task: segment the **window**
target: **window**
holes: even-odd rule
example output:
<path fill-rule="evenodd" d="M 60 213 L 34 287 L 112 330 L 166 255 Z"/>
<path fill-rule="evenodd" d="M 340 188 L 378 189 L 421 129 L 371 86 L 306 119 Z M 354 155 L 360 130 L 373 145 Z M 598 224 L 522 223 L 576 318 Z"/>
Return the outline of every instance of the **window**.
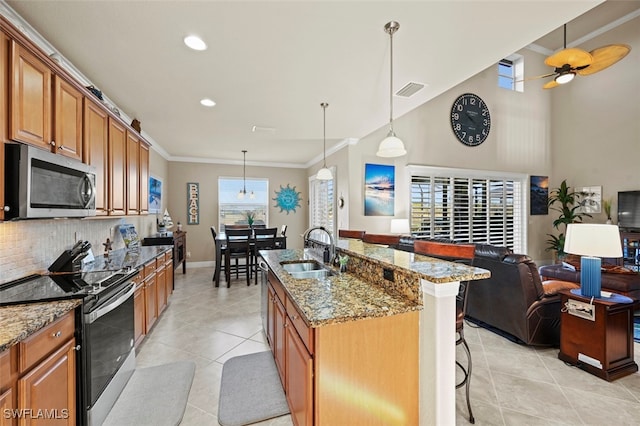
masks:
<path fill-rule="evenodd" d="M 245 181 L 241 178 L 218 178 L 219 229 L 223 232 L 226 224 L 248 224 L 247 213 L 250 212 L 254 214 L 254 224 L 268 224 L 269 191 L 268 186 L 268 179 L 246 179 L 246 189 L 247 193 L 245 197 L 241 199 L 238 198 L 238 193 L 243 189 Z M 253 192 L 253 197 L 249 196 Z"/>
<path fill-rule="evenodd" d="M 526 191 L 526 175 L 491 173 L 476 171 L 432 168 L 415 166 L 411 168 L 411 233 L 417 237 L 444 238 L 462 242 L 483 243 L 510 247 L 517 252 L 525 252 L 526 197 L 522 194 Z"/>
<path fill-rule="evenodd" d="M 310 201 L 309 216 L 309 221 L 310 227 L 322 226 L 331 232 L 334 237 L 337 235 L 336 227 L 335 192 L 335 178 L 336 174 L 335 167 L 330 167 L 334 178 L 331 180 L 318 180 L 314 176 L 310 178 L 309 185 L 309 197 Z M 325 242 L 329 242 L 325 234 L 320 232 L 312 234 L 314 239 Z"/>
<path fill-rule="evenodd" d="M 520 55 L 514 54 L 498 62 L 498 87 L 510 90 L 522 92 L 524 86 L 523 82 L 524 72 L 524 58 Z"/>

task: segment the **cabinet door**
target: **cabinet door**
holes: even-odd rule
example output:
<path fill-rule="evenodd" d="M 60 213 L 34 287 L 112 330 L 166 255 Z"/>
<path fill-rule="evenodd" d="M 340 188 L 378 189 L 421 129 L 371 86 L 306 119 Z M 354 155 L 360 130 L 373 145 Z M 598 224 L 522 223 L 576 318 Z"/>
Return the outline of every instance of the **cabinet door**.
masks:
<path fill-rule="evenodd" d="M 139 214 L 139 187 L 140 183 L 138 174 L 140 153 L 140 145 L 139 138 L 134 134 L 126 130 L 126 147 L 127 151 L 126 155 L 127 181 L 127 207 L 126 214 Z"/>
<path fill-rule="evenodd" d="M 20 141 L 50 150 L 52 137 L 51 131 L 52 117 L 51 111 L 52 107 L 51 94 L 51 69 L 34 55 L 14 40 L 11 44 L 11 70 L 10 135 L 13 140 Z"/>
<path fill-rule="evenodd" d="M 284 306 L 277 296 L 274 299 L 274 305 L 275 309 L 274 314 L 274 351 L 276 366 L 277 366 L 281 381 L 284 385 L 286 382 L 285 362 L 286 364 L 285 343 L 285 328 L 287 325 L 285 322 L 286 312 Z"/>
<path fill-rule="evenodd" d="M 313 425 L 313 401 L 312 396 L 313 364 L 313 360 L 292 324 L 287 320 L 287 327 L 285 327 L 286 367 L 286 381 L 285 390 L 291 413 L 294 424 L 298 426 Z"/>
<path fill-rule="evenodd" d="M 268 285 L 268 291 L 267 295 L 268 299 L 267 306 L 267 339 L 272 351 L 275 355 L 275 299 L 275 292 L 271 285 Z"/>
<path fill-rule="evenodd" d="M 145 330 L 147 334 L 155 322 L 157 318 L 157 294 L 156 277 L 155 272 L 154 274 L 146 278 L 145 291 Z"/>
<path fill-rule="evenodd" d="M 167 304 L 166 281 L 166 269 L 164 265 L 158 267 L 156 274 L 156 283 L 157 305 L 158 315 L 163 312 Z"/>
<path fill-rule="evenodd" d="M 173 262 L 171 259 L 166 265 L 166 279 L 167 297 L 168 297 L 173 293 L 174 283 L 174 273 Z"/>
<path fill-rule="evenodd" d="M 108 197 L 109 193 L 108 180 L 109 167 L 108 158 L 109 153 L 108 148 L 108 138 L 109 120 L 108 115 L 103 108 L 94 102 L 85 98 L 84 103 L 84 123 L 83 128 L 84 138 L 83 161 L 88 164 L 96 167 L 96 215 L 108 215 L 109 201 Z"/>
<path fill-rule="evenodd" d="M 18 408 L 36 413 L 40 410 L 45 410 L 56 415 L 56 424 L 75 425 L 76 415 L 75 411 L 76 373 L 75 350 L 75 339 L 71 339 L 49 357 L 35 367 L 18 381 Z M 41 424 L 33 419 L 26 418 L 23 425 Z"/>
<path fill-rule="evenodd" d="M 4 33 L 0 32 L 0 118 L 0 205 L 0 220 L 4 220 L 4 142 L 8 140 L 8 125 L 7 120 L 9 116 L 8 104 L 9 98 L 8 70 L 9 58 L 9 39 Z"/>
<path fill-rule="evenodd" d="M 54 149 L 59 153 L 68 157 L 83 161 L 82 130 L 83 98 L 82 93 L 70 84 L 58 76 L 54 76 Z"/>
<path fill-rule="evenodd" d="M 109 118 L 109 129 L 108 133 L 109 139 L 108 149 L 109 163 L 109 171 L 108 175 L 109 181 L 109 215 L 126 215 L 126 196 L 127 192 L 126 165 L 126 131 L 123 125 L 113 119 Z"/>
<path fill-rule="evenodd" d="M 14 416 L 6 415 L 16 408 L 14 404 L 14 396 L 13 391 L 11 388 L 0 394 L 0 426 L 12 426 L 17 424 L 17 420 Z"/>
<path fill-rule="evenodd" d="M 141 140 L 140 142 L 139 177 L 139 186 L 140 190 L 139 199 L 139 210 L 140 214 L 147 214 L 149 209 L 149 145 Z"/>
<path fill-rule="evenodd" d="M 134 339 L 136 348 L 141 342 L 146 334 L 145 323 L 145 293 L 142 287 L 135 291 L 134 296 Z"/>

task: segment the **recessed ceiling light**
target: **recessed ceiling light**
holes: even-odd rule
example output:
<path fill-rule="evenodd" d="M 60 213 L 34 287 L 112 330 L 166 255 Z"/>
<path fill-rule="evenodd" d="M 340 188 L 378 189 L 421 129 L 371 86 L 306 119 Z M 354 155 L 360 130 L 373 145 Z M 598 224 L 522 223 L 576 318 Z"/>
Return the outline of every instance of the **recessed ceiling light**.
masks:
<path fill-rule="evenodd" d="M 212 100 L 208 98 L 205 98 L 200 101 L 201 105 L 208 107 L 212 107 L 216 105 L 215 101 Z"/>
<path fill-rule="evenodd" d="M 202 51 L 207 49 L 207 46 L 205 42 L 199 37 L 194 35 L 191 35 L 184 38 L 184 43 L 190 48 L 195 50 Z"/>

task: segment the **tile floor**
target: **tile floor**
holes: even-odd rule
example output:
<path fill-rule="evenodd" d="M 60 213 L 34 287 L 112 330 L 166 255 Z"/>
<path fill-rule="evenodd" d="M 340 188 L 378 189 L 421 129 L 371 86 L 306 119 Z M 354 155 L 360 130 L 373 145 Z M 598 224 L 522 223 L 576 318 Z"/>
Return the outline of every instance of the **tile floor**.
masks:
<path fill-rule="evenodd" d="M 477 425 L 640 425 L 640 373 L 609 383 L 574 367 L 567 366 L 557 358 L 558 349 L 536 349 L 518 345 L 488 331 L 466 325 L 465 333 L 471 349 L 474 365 L 471 388 L 472 405 Z M 217 409 L 222 366 L 225 361 L 234 356 L 266 350 L 268 346 L 262 333 L 259 286 L 248 287 L 241 281 L 233 282 L 230 290 L 225 287 L 215 288 L 211 280 L 213 268 L 189 268 L 186 275 L 176 272 L 175 290 L 169 305 L 138 350 L 137 367 L 146 367 L 179 360 L 191 359 L 198 365 L 182 425 L 217 425 Z M 468 424 L 464 388 L 457 390 L 457 424 Z M 258 424 L 271 426 L 292 425 L 289 415 Z M 640 362 L 640 345 L 635 345 L 636 362 Z"/>

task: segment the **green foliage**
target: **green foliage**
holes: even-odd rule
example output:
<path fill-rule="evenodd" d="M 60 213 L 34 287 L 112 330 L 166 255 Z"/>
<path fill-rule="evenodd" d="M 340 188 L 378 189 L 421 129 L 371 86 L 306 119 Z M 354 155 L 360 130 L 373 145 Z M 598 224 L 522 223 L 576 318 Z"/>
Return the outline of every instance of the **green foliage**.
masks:
<path fill-rule="evenodd" d="M 557 235 L 547 234 L 550 238 L 547 241 L 547 246 L 546 251 L 555 251 L 559 257 L 563 257 L 566 253 L 564 251 L 564 244 L 567 225 L 573 223 L 581 223 L 584 217 L 591 217 L 591 215 L 580 211 L 580 207 L 579 200 L 583 193 L 574 191 L 567 184 L 564 179 L 559 187 L 554 189 L 550 192 L 548 204 L 549 208 L 559 213 L 558 218 L 554 220 L 553 227 L 561 232 Z"/>
<path fill-rule="evenodd" d="M 607 200 L 603 200 L 602 205 L 603 205 L 603 209 L 606 215 L 608 220 L 612 219 L 611 218 L 612 200 L 610 199 L 605 199 Z"/>
<path fill-rule="evenodd" d="M 253 225 L 255 218 L 255 213 L 251 211 L 247 211 L 249 212 L 246 212 L 246 216 L 248 225 L 251 226 Z"/>

